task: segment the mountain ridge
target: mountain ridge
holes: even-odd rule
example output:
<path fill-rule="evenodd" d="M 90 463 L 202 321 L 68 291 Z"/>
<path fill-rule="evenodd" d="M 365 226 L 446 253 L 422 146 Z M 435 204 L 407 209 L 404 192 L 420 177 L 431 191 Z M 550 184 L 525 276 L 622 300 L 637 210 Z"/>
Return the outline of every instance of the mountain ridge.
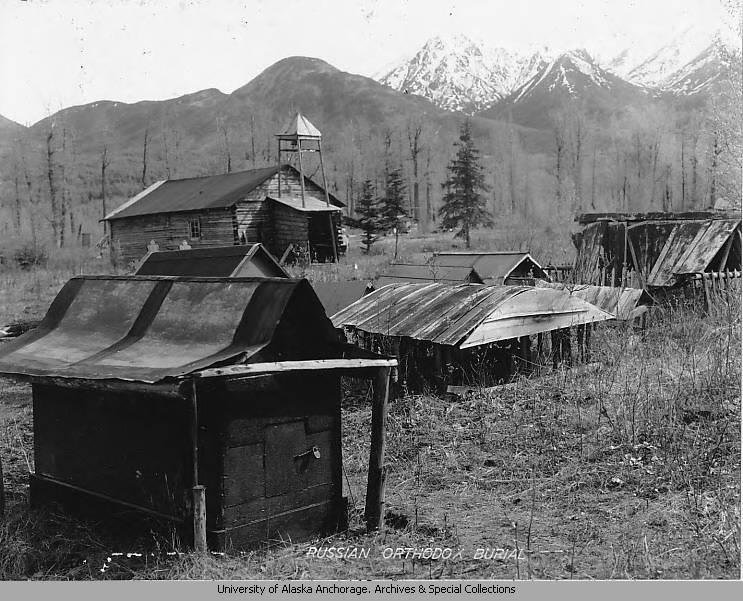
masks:
<path fill-rule="evenodd" d="M 378 81 L 398 90 L 404 90 L 423 96 L 443 108 L 474 114 L 492 107 L 526 84 L 545 64 L 567 55 L 575 57 L 581 53 L 591 56 L 587 50 L 579 48 L 557 51 L 546 48 L 519 52 L 489 45 L 460 34 L 453 34 L 447 37 L 437 36 L 427 41 L 417 53 L 384 74 Z M 724 73 L 724 66 L 703 59 L 706 55 L 721 54 L 720 48 L 732 48 L 729 34 L 702 32 L 688 28 L 650 53 L 628 48 L 606 60 L 589 59 L 596 67 L 634 86 L 646 88 L 657 93 L 669 91 L 678 94 L 705 92 L 705 81 L 712 83 L 715 79 L 713 71 L 717 69 Z M 696 64 L 706 63 L 707 75 L 690 78 L 698 80 L 692 91 L 690 82 L 684 88 L 679 83 Z M 687 44 L 691 31 L 695 31 L 693 43 Z"/>
<path fill-rule="evenodd" d="M 648 96 L 647 90 L 626 81 L 601 68 L 585 50 L 575 49 L 561 54 L 545 65 L 529 80 L 479 115 L 490 118 L 510 120 L 518 124 L 547 129 L 551 127 L 554 112 L 562 109 L 568 103 L 578 104 L 589 114 L 606 116 L 620 112 L 626 107 L 642 101 Z"/>

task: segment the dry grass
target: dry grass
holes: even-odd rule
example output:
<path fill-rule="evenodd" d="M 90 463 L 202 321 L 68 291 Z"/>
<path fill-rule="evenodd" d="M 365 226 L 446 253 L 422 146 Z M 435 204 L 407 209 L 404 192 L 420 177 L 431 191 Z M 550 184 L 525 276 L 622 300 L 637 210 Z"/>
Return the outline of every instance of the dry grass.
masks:
<path fill-rule="evenodd" d="M 569 224 L 540 227 L 525 225 L 519 220 L 502 220 L 495 228 L 475 231 L 472 237 L 472 248 L 493 251 L 514 250 L 529 251 L 541 265 L 573 263 L 574 250 L 569 243 Z M 390 263 L 394 261 L 395 240 L 393 235 L 382 236 L 372 247 L 369 256 L 362 253 L 359 234 L 352 232 L 349 253 L 336 264 L 293 265 L 287 268 L 293 277 L 305 277 L 311 281 L 336 281 L 373 279 Z M 396 263 L 424 263 L 435 251 L 465 250 L 463 240 L 456 238 L 452 232 L 439 232 L 423 235 L 413 233 L 401 236 Z"/>
<path fill-rule="evenodd" d="M 601 370 L 581 374 L 565 369 L 497 391 L 477 393 L 459 401 L 427 396 L 409 396 L 393 401 L 388 426 L 388 527 L 379 535 L 364 534 L 362 518 L 370 412 L 363 399 L 349 400 L 344 409 L 344 464 L 351 507 L 351 530 L 325 540 L 281 545 L 268 550 L 202 557 L 187 553 L 176 543 L 150 537 L 119 545 L 104 537 L 106 532 L 61 516 L 28 511 L 25 478 L 31 464 L 32 446 L 28 389 L 8 383 L 0 390 L 5 410 L 0 423 L 9 507 L 9 518 L 0 531 L 0 573 L 6 578 L 446 578 L 738 578 L 740 559 L 740 312 L 705 317 L 669 310 L 658 314 L 643 341 L 637 333 L 610 327 L 596 332 L 594 346 Z M 388 547 L 461 547 L 464 556 L 458 561 L 405 561 L 382 558 L 381 549 Z M 370 559 L 322 560 L 305 556 L 309 544 L 371 547 Z M 488 547 L 523 548 L 521 560 L 472 560 L 474 549 Z M 135 550 L 143 557 L 124 555 Z"/>
<path fill-rule="evenodd" d="M 47 263 L 43 266 L 34 266 L 27 269 L 20 269 L 12 263 L 12 259 L 7 259 L 5 264 L 0 264 L 0 326 L 18 320 L 41 319 L 52 300 L 64 283 L 74 276 L 84 274 L 111 273 L 111 267 L 107 258 L 97 258 L 96 249 L 69 248 L 52 251 L 46 250 L 49 256 Z M 0 257 L 4 249 L 0 247 Z"/>
<path fill-rule="evenodd" d="M 350 503 L 350 531 L 325 539 L 279 545 L 246 553 L 200 556 L 188 552 L 175 540 L 152 535 L 128 540 L 114 537 L 102 526 L 28 508 L 27 473 L 34 468 L 29 387 L 3 380 L 0 384 L 0 442 L 8 504 L 7 519 L 0 527 L 0 578 L 71 579 L 132 578 L 205 579 L 280 578 L 636 578 L 640 579 L 739 578 L 740 566 L 741 300 L 734 298 L 705 316 L 690 308 L 657 310 L 645 335 L 617 326 L 600 328 L 593 335 L 593 359 L 602 365 L 597 372 L 560 370 L 492 392 L 478 392 L 458 401 L 429 395 L 406 396 L 392 401 L 388 425 L 387 528 L 380 534 L 366 535 L 362 518 L 368 451 L 369 405 L 362 395 L 347 399 L 343 411 L 345 491 Z M 19 292 L 2 288 L 3 312 L 7 307 L 48 303 L 68 273 L 50 274 L 47 282 L 41 270 L 34 275 L 3 274 L 22 284 Z M 382 558 L 384 547 L 461 547 L 464 557 L 455 561 L 417 561 Z M 321 545 L 370 547 L 369 559 L 324 560 L 307 557 L 307 547 Z M 390 258 L 380 255 L 317 269 L 314 277 L 342 278 L 349 270 L 371 272 Z M 520 548 L 522 558 L 473 560 L 475 548 Z"/>

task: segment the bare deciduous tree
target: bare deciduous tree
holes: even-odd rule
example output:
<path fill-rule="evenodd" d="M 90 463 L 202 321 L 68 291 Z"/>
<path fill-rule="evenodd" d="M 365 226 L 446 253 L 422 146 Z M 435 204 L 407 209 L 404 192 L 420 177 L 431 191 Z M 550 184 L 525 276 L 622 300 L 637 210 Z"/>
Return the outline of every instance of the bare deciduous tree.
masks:
<path fill-rule="evenodd" d="M 107 213 L 106 198 L 106 171 L 110 163 L 108 156 L 108 148 L 106 143 L 104 143 L 101 154 L 101 161 L 100 165 L 101 169 L 101 210 L 102 218 L 105 218 Z M 106 234 L 106 222 L 103 220 L 103 233 Z"/>
<path fill-rule="evenodd" d="M 142 168 L 141 183 L 143 189 L 147 187 L 146 181 L 147 173 L 148 164 L 147 166 L 148 154 L 149 128 L 149 124 L 146 124 L 144 132 L 143 147 L 142 164 Z"/>

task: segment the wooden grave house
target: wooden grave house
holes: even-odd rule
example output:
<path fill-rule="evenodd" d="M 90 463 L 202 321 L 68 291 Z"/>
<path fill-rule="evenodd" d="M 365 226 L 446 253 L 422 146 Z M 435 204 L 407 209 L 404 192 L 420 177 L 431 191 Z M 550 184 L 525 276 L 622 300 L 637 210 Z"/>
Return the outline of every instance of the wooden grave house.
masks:
<path fill-rule="evenodd" d="M 741 267 L 741 213 L 718 211 L 699 211 L 695 212 L 613 213 L 594 213 L 577 215 L 576 220 L 582 229 L 572 237 L 577 251 L 572 277 L 574 282 L 602 286 L 630 286 L 646 289 L 655 295 L 676 288 L 683 287 L 686 283 L 704 278 L 719 280 L 736 280 L 739 286 Z"/>
<path fill-rule="evenodd" d="M 413 389 L 446 389 L 447 385 L 492 385 L 508 381 L 513 375 L 530 371 L 551 358 L 554 367 L 559 362 L 570 364 L 572 360 L 570 331 L 575 329 L 578 355 L 585 360 L 590 342 L 590 324 L 614 319 L 614 316 L 563 290 L 526 286 L 462 284 L 456 285 L 435 282 L 390 284 L 379 288 L 332 316 L 333 324 L 343 330 L 349 342 L 368 350 L 396 356 L 399 362 L 399 379 Z"/>
<path fill-rule="evenodd" d="M 219 277 L 279 277 L 288 278 L 289 274 L 265 248 L 261 243 L 250 245 L 243 245 L 219 247 L 209 247 L 185 250 L 167 251 L 155 251 L 147 253 L 134 275 L 157 275 Z"/>
<path fill-rule="evenodd" d="M 475 270 L 482 279 L 482 283 L 490 285 L 534 285 L 537 279 L 549 280 L 549 275 L 528 252 L 520 251 L 444 251 L 435 253 L 432 261 L 439 269 L 448 268 L 469 268 Z"/>
<path fill-rule="evenodd" d="M 147 517 L 185 532 L 199 549 L 241 548 L 272 540 L 295 540 L 344 527 L 347 504 L 342 494 L 340 375 L 371 377 L 375 383 L 366 517 L 370 530 L 379 526 L 383 500 L 384 423 L 389 372 L 397 362 L 342 344 L 307 280 L 264 278 L 208 278 L 145 276 L 82 276 L 71 279 L 56 296 L 40 326 L 0 348 L 0 373 L 29 376 L 32 383 L 35 471 L 31 476 L 31 503 L 36 506 L 54 503 L 87 516 L 100 512 L 127 517 L 132 525 Z"/>

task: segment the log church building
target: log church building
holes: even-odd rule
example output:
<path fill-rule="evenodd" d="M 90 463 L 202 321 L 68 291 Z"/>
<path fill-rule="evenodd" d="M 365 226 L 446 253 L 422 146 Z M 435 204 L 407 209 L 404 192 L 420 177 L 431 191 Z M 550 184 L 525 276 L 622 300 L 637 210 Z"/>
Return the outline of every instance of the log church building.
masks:
<path fill-rule="evenodd" d="M 115 267 L 125 268 L 139 261 L 150 251 L 262 243 L 275 257 L 284 258 L 291 252 L 308 253 L 310 259 L 316 261 L 337 260 L 343 203 L 328 191 L 322 159 L 321 132 L 299 113 L 278 136 L 278 163 L 273 166 L 219 175 L 158 181 L 105 216 L 110 237 L 111 261 Z M 302 155 L 307 152 L 316 153 L 320 160 L 322 186 L 305 175 L 302 166 Z M 298 168 L 282 162 L 282 153 L 296 153 Z"/>

